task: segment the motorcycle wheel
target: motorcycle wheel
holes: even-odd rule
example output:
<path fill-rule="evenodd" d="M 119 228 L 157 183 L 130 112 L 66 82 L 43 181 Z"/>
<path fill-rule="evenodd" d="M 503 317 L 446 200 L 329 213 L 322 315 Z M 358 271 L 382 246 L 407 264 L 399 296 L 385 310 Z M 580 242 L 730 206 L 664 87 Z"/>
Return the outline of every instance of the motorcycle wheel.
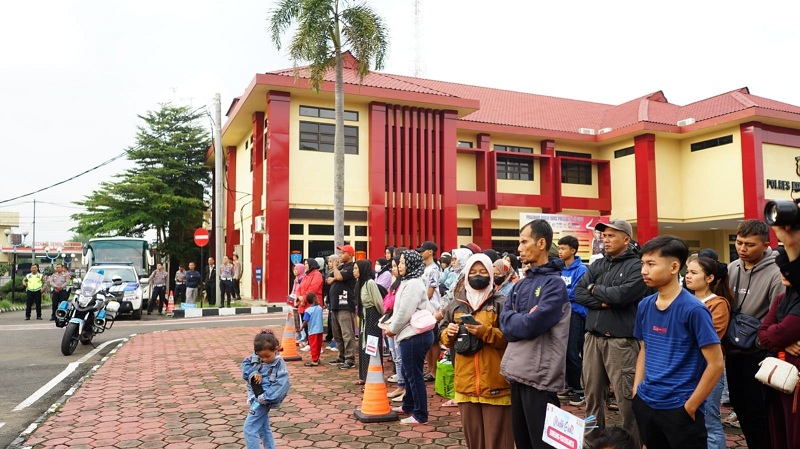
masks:
<path fill-rule="evenodd" d="M 64 334 L 62 338 L 61 347 L 61 351 L 63 355 L 68 356 L 72 354 L 75 350 L 78 344 L 78 323 L 70 323 L 66 326 Z"/>

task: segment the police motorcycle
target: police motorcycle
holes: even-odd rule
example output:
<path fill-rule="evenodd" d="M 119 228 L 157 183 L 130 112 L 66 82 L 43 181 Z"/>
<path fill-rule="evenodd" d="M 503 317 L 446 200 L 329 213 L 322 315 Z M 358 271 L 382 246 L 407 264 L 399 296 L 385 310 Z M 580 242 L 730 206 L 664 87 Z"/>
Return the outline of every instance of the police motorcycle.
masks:
<path fill-rule="evenodd" d="M 56 326 L 65 330 L 61 343 L 61 352 L 66 356 L 71 355 L 75 350 L 79 342 L 85 345 L 91 344 L 94 336 L 112 327 L 119 308 L 119 303 L 113 300 L 113 295 L 108 292 L 111 287 L 105 288 L 103 284 L 104 271 L 100 269 L 87 275 L 81 284 L 80 290 L 75 293 L 71 301 L 63 301 L 59 304 L 56 314 Z M 122 284 L 122 278 L 115 275 L 112 279 L 113 284 L 118 285 Z"/>

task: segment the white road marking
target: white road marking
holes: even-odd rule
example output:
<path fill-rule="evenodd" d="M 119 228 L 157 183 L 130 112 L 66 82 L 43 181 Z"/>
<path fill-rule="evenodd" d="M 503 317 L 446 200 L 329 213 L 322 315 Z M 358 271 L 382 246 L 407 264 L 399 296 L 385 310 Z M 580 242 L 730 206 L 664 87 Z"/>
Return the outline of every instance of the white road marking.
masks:
<path fill-rule="evenodd" d="M 0 422 L 0 428 L 2 428 L 6 423 L 4 422 Z"/>
<path fill-rule="evenodd" d="M 75 371 L 79 365 L 87 361 L 105 347 L 111 344 L 125 340 L 125 338 L 120 338 L 103 343 L 84 356 L 76 362 L 71 362 L 64 370 L 18 405 L 12 411 L 20 411 L 30 406 L 61 382 L 69 375 Z"/>

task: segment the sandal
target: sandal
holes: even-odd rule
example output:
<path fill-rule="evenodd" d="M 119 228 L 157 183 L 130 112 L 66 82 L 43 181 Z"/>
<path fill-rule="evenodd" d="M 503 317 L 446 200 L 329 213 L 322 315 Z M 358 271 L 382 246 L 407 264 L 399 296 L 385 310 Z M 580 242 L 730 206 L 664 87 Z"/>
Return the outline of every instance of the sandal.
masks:
<path fill-rule="evenodd" d="M 450 399 L 442 404 L 442 407 L 458 407 L 458 404 L 452 399 Z"/>
<path fill-rule="evenodd" d="M 423 377 L 423 380 L 427 382 L 431 382 L 435 381 L 435 377 L 431 374 L 430 373 L 426 373 Z"/>
<path fill-rule="evenodd" d="M 365 383 L 365 381 L 363 380 L 358 380 L 353 383 L 356 385 L 364 385 Z"/>
<path fill-rule="evenodd" d="M 398 388 L 393 391 L 388 393 L 387 397 L 391 399 L 402 395 L 406 392 L 404 388 Z"/>
<path fill-rule="evenodd" d="M 615 402 L 608 402 L 607 405 L 607 409 L 610 411 L 618 411 L 620 410 L 618 404 Z"/>
<path fill-rule="evenodd" d="M 304 366 L 317 366 L 319 365 L 319 361 L 313 362 L 315 361 L 310 361 L 312 362 L 308 362 L 304 363 Z"/>

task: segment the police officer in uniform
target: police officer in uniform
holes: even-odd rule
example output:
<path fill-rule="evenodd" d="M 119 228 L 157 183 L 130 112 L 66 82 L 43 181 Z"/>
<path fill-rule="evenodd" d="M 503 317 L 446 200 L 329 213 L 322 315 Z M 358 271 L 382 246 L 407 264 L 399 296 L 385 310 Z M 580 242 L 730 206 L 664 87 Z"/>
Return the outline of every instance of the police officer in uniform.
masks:
<path fill-rule="evenodd" d="M 42 320 L 41 310 L 42 290 L 44 282 L 43 276 L 39 272 L 37 263 L 31 266 L 31 273 L 27 274 L 23 280 L 23 284 L 26 288 L 26 303 L 25 320 L 30 320 L 33 303 L 36 307 L 37 320 Z"/>
<path fill-rule="evenodd" d="M 186 301 L 186 293 L 187 289 L 186 280 L 186 272 L 183 265 L 179 265 L 179 268 L 175 275 L 175 299 L 176 308 L 178 304 Z"/>
<path fill-rule="evenodd" d="M 52 305 L 52 312 L 50 321 L 55 321 L 55 315 L 59 304 L 63 301 L 67 301 L 69 297 L 70 274 L 64 269 L 62 264 L 57 264 L 55 271 L 48 279 L 51 291 Z"/>
<path fill-rule="evenodd" d="M 151 315 L 154 307 L 157 295 L 159 297 L 158 308 L 158 314 L 162 315 L 163 306 L 167 304 L 166 295 L 167 274 L 163 269 L 163 265 L 159 262 L 155 271 L 149 276 L 149 283 L 152 290 L 151 298 L 148 307 L 148 315 Z"/>

